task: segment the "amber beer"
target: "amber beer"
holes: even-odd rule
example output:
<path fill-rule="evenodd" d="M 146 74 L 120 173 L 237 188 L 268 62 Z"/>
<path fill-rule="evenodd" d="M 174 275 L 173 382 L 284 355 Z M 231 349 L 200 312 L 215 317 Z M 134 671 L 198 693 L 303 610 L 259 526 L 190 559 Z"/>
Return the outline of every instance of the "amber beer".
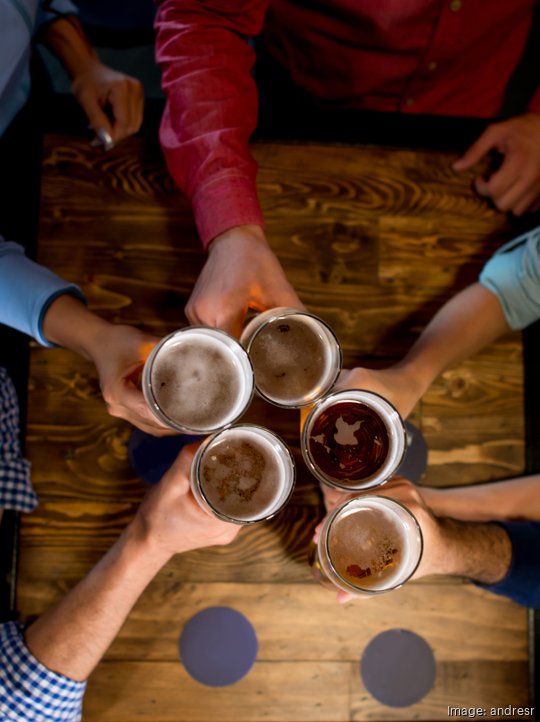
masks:
<path fill-rule="evenodd" d="M 406 448 L 406 434 L 404 424 L 398 412 L 388 401 L 377 394 L 363 390 L 346 390 L 331 394 L 317 402 L 307 417 L 302 432 L 301 442 L 304 459 L 309 469 L 322 482 L 339 489 L 350 491 L 373 488 L 387 481 L 402 461 Z"/>
<path fill-rule="evenodd" d="M 420 526 L 411 512 L 399 503 L 387 497 L 371 495 L 352 499 L 336 509 L 326 520 L 321 531 L 312 568 L 315 578 L 326 586 L 329 582 L 340 589 L 357 595 L 382 593 L 399 587 L 413 575 L 421 559 L 423 542 Z"/>
<path fill-rule="evenodd" d="M 293 491 L 295 479 L 295 466 L 291 452 L 280 438 L 268 429 L 251 424 L 233 426 L 210 437 L 199 448 L 191 466 L 191 486 L 196 499 L 205 510 L 223 520 L 240 524 L 250 524 L 271 518 L 287 503 Z"/>
<path fill-rule="evenodd" d="M 150 409 L 159 420 L 176 430 L 188 433 L 210 433 L 230 425 L 242 415 L 251 401 L 254 391 L 254 378 L 252 366 L 247 353 L 233 337 L 221 330 L 205 327 L 188 327 L 171 334 L 160 341 L 149 356 L 143 369 L 142 384 L 143 392 Z"/>
<path fill-rule="evenodd" d="M 329 391 L 335 382 L 340 371 L 342 362 L 341 348 L 335 335 L 329 326 L 321 319 L 305 311 L 287 308 L 276 308 L 259 314 L 245 328 L 240 340 L 248 352 L 254 368 L 256 389 L 261 397 L 278 406 L 298 408 L 309 405 Z"/>

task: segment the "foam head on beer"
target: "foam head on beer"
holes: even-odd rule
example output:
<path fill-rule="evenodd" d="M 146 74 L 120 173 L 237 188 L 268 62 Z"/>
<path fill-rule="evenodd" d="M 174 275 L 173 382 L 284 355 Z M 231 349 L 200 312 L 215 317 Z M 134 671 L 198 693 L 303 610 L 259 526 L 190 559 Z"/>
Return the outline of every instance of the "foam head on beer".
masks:
<path fill-rule="evenodd" d="M 273 309 L 262 314 L 251 321 L 242 335 L 241 341 L 248 349 L 254 368 L 257 391 L 268 400 L 279 405 L 297 407 L 310 404 L 325 393 L 334 383 L 341 367 L 341 350 L 333 333 L 322 320 L 305 312 L 288 309 Z"/>
<path fill-rule="evenodd" d="M 147 362 L 143 376 L 143 389 L 151 409 L 172 427 L 182 430 L 200 432 L 210 432 L 230 424 L 242 414 L 251 399 L 253 391 L 253 374 L 250 362 L 244 350 L 236 340 L 219 330 L 201 327 L 191 327 L 170 335 L 156 347 Z"/>
<path fill-rule="evenodd" d="M 343 588 L 352 587 L 373 592 L 388 590 L 399 586 L 411 576 L 419 563 L 422 550 L 422 538 L 418 524 L 410 512 L 392 500 L 384 497 L 372 496 L 353 500 L 354 503 L 346 503 L 340 512 L 335 515 L 325 532 L 325 552 L 335 573 L 334 582 Z"/>
<path fill-rule="evenodd" d="M 200 450 L 194 461 L 192 481 L 196 498 L 222 518 L 240 523 L 254 522 L 268 518 L 280 510 L 290 497 L 294 483 L 294 463 L 287 447 L 276 435 L 262 427 L 246 424 L 229 428 L 215 435 Z"/>

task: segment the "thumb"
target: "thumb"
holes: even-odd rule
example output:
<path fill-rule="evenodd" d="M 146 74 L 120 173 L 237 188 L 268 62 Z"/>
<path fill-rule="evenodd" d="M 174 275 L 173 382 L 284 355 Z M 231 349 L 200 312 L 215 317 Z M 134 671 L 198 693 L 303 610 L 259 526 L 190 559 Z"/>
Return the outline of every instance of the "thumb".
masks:
<path fill-rule="evenodd" d="M 271 293 L 266 299 L 266 308 L 281 307 L 295 308 L 296 309 L 305 310 L 305 307 L 290 284 L 288 288 L 284 289 L 279 294 Z"/>
<path fill-rule="evenodd" d="M 500 139 L 500 131 L 494 126 L 489 126 L 474 144 L 470 146 L 463 156 L 452 164 L 452 168 L 458 172 L 466 170 L 472 167 L 486 155 L 491 150 L 496 147 Z"/>
<path fill-rule="evenodd" d="M 101 107 L 97 95 L 87 91 L 84 91 L 77 95 L 77 99 L 84 111 L 92 128 L 96 133 L 100 130 L 105 130 L 112 138 L 113 129 L 110 121 L 108 117 Z"/>
<path fill-rule="evenodd" d="M 227 332 L 235 338 L 238 339 L 241 334 L 246 311 L 243 307 L 239 309 L 234 309 L 230 312 L 216 319 L 216 327 Z"/>
<path fill-rule="evenodd" d="M 115 403 L 125 408 L 128 412 L 127 419 L 135 424 L 139 421 L 141 421 L 156 429 L 156 432 L 161 432 L 165 435 L 175 435 L 178 433 L 156 418 L 149 408 L 147 403 L 141 390 L 130 385 L 123 385 L 118 387 L 115 399 Z"/>
<path fill-rule="evenodd" d="M 182 448 L 181 451 L 166 474 L 175 477 L 183 477 L 189 481 L 192 461 L 198 448 L 202 442 L 201 441 L 197 441 Z"/>

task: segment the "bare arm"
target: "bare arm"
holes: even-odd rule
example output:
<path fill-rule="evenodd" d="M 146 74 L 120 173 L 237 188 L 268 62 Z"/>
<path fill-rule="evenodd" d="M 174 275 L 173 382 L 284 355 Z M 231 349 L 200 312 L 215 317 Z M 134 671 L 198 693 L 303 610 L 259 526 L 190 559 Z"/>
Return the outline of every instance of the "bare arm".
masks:
<path fill-rule="evenodd" d="M 136 525 L 131 525 L 95 568 L 55 606 L 49 610 L 30 626 L 25 635 L 28 648 L 41 663 L 49 669 L 77 681 L 84 681 L 91 673 L 115 637 L 140 594 L 165 562 L 165 558 L 149 550 Z"/>
<path fill-rule="evenodd" d="M 413 514 L 419 522 L 424 540 L 424 554 L 414 578 L 435 574 L 463 576 L 475 581 L 487 584 L 494 584 L 500 581 L 507 573 L 510 567 L 512 552 L 511 542 L 505 530 L 497 524 L 462 521 L 436 515 L 428 505 L 422 491 L 406 479 L 394 478 L 384 488 L 384 494 L 404 504 Z"/>
<path fill-rule="evenodd" d="M 215 519 L 201 509 L 190 492 L 188 474 L 194 449 L 185 449 L 158 485 L 149 491 L 135 518 L 112 548 L 91 572 L 55 606 L 28 628 L 25 639 L 30 650 L 39 661 L 53 671 L 79 681 L 85 680 L 97 664 L 114 638 L 139 595 L 157 572 L 174 554 L 205 546 L 229 543 L 237 535 L 238 527 Z"/>
<path fill-rule="evenodd" d="M 438 375 L 451 366 L 471 356 L 510 330 L 497 297 L 479 283 L 475 283 L 455 296 L 441 308 L 403 359 L 390 368 L 379 371 L 358 368 L 353 370 L 339 382 L 342 388 L 366 388 L 380 393 L 391 401 L 405 418 Z"/>
<path fill-rule="evenodd" d="M 456 519 L 481 521 L 502 520 L 521 520 L 540 521 L 540 474 L 495 482 L 440 489 L 428 487 L 422 487 L 422 495 L 435 514 L 442 516 L 450 516 Z"/>

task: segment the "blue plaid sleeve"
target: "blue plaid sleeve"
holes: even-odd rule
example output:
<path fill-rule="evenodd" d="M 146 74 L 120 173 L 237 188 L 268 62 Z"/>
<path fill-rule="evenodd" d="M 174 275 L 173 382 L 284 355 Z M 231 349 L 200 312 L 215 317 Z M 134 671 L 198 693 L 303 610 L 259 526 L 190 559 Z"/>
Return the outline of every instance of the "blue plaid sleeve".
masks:
<path fill-rule="evenodd" d="M 0 719 L 12 722 L 77 722 L 81 721 L 82 702 L 86 686 L 85 682 L 77 682 L 46 668 L 31 654 L 24 641 L 21 625 L 15 622 L 9 622 L 0 626 Z"/>
<path fill-rule="evenodd" d="M 508 324 L 514 330 L 522 329 L 540 318 L 540 226 L 502 246 L 487 263 L 481 273 L 479 279 L 480 283 L 497 296 Z"/>
<path fill-rule="evenodd" d="M 13 509 L 20 511 L 29 512 L 33 511 L 38 503 L 38 499 L 33 489 L 30 478 L 30 462 L 22 457 L 19 436 L 20 432 L 18 402 L 14 386 L 5 369 L 0 367 L 0 508 Z"/>

